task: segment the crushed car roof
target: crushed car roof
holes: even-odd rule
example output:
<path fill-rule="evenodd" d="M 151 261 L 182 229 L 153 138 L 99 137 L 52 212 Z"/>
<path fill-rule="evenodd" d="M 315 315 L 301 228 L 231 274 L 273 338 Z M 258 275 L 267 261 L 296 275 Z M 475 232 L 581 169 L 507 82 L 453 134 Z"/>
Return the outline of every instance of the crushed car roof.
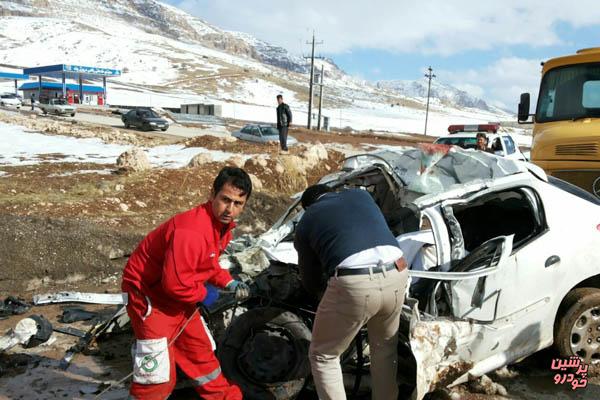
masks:
<path fill-rule="evenodd" d="M 500 157 L 481 151 L 465 149 L 444 145 L 421 145 L 417 148 L 411 148 L 395 150 L 386 150 L 350 157 L 344 166 L 346 170 L 353 170 L 378 163 L 377 160 L 383 161 L 394 177 L 409 190 L 424 194 L 436 194 L 448 191 L 459 185 L 471 184 L 480 181 L 492 180 L 507 176 L 521 173 L 530 172 L 542 180 L 547 180 L 546 175 L 534 166 L 522 162 Z"/>

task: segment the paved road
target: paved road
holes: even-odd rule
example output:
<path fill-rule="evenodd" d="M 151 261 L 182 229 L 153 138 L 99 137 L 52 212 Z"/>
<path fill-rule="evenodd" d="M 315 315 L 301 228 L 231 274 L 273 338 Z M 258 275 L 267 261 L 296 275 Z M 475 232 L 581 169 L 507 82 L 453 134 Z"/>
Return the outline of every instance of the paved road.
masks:
<path fill-rule="evenodd" d="M 66 120 L 71 120 L 116 128 L 121 129 L 125 129 L 120 117 L 117 115 L 113 116 L 82 112 L 80 109 L 74 117 L 44 116 L 39 109 L 31 112 L 30 107 L 23 106 L 20 110 L 4 107 L 0 107 L 3 112 L 11 113 L 28 114 L 34 113 L 45 118 L 56 118 Z M 175 123 L 171 125 L 166 132 L 156 131 L 154 133 L 161 135 L 167 135 L 188 138 L 206 135 L 210 135 L 218 137 L 225 137 L 231 134 L 222 126 L 214 126 L 210 128 L 199 128 L 183 126 Z M 152 135 L 153 132 L 145 132 Z"/>
<path fill-rule="evenodd" d="M 166 132 L 162 132 L 158 131 L 159 133 L 188 138 L 205 135 L 211 135 L 219 137 L 229 136 L 229 134 L 224 127 L 217 126 L 212 128 L 206 129 L 187 127 L 177 124 L 172 124 Z M 78 112 L 73 119 L 78 121 L 108 126 L 116 128 L 125 129 L 120 117 L 121 116 L 107 116 L 82 112 Z"/>

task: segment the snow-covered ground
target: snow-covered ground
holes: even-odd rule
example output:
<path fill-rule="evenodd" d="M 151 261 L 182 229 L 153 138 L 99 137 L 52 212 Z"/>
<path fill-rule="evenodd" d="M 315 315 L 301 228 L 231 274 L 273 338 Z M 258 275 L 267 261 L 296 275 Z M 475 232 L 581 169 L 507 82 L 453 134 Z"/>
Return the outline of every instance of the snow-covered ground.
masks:
<path fill-rule="evenodd" d="M 28 131 L 19 126 L 0 123 L 0 166 L 30 165 L 45 162 L 70 162 L 108 164 L 114 164 L 118 156 L 132 147 L 130 146 L 105 143 L 96 138 L 87 138 L 83 139 L 65 136 L 45 135 L 40 133 Z M 201 153 L 209 153 L 214 161 L 223 161 L 231 157 L 233 153 L 205 149 L 193 147 L 187 148 L 180 145 L 164 145 L 145 149 L 152 165 L 168 168 L 179 168 L 187 165 L 194 156 Z M 246 155 L 242 158 L 248 158 L 253 155 Z"/>

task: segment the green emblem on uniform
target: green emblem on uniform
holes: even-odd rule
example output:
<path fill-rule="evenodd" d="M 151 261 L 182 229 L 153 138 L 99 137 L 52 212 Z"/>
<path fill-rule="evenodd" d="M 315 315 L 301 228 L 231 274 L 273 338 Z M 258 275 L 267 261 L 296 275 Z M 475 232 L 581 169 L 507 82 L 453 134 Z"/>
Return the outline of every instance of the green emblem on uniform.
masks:
<path fill-rule="evenodd" d="M 142 359 L 141 363 L 141 367 L 145 372 L 150 373 L 154 371 L 158 366 L 158 362 L 155 357 L 151 355 L 147 355 Z"/>

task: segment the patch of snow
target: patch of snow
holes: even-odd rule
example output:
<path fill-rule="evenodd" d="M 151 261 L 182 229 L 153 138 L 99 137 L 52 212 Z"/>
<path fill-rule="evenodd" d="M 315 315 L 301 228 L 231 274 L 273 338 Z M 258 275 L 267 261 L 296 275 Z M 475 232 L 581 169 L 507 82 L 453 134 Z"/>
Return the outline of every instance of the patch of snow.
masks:
<path fill-rule="evenodd" d="M 131 146 L 104 143 L 99 138 L 78 138 L 56 135 L 45 135 L 40 133 L 28 131 L 19 126 L 0 123 L 0 165 L 31 165 L 46 162 L 70 162 L 108 164 L 113 164 L 121 153 L 129 150 Z M 187 148 L 181 145 L 165 145 L 142 149 L 147 152 L 150 161 L 153 166 L 168 168 L 178 168 L 186 166 L 194 155 L 201 153 L 210 153 L 213 160 L 218 161 L 223 161 L 234 155 L 241 154 L 206 149 L 199 147 Z M 245 160 L 255 155 L 241 155 Z"/>
<path fill-rule="evenodd" d="M 113 173 L 113 170 L 108 169 L 104 169 L 102 170 L 80 170 L 72 172 L 68 172 L 57 174 L 51 174 L 47 176 L 50 177 L 66 177 L 75 175 L 80 174 L 92 174 L 105 175 L 109 175 Z"/>

